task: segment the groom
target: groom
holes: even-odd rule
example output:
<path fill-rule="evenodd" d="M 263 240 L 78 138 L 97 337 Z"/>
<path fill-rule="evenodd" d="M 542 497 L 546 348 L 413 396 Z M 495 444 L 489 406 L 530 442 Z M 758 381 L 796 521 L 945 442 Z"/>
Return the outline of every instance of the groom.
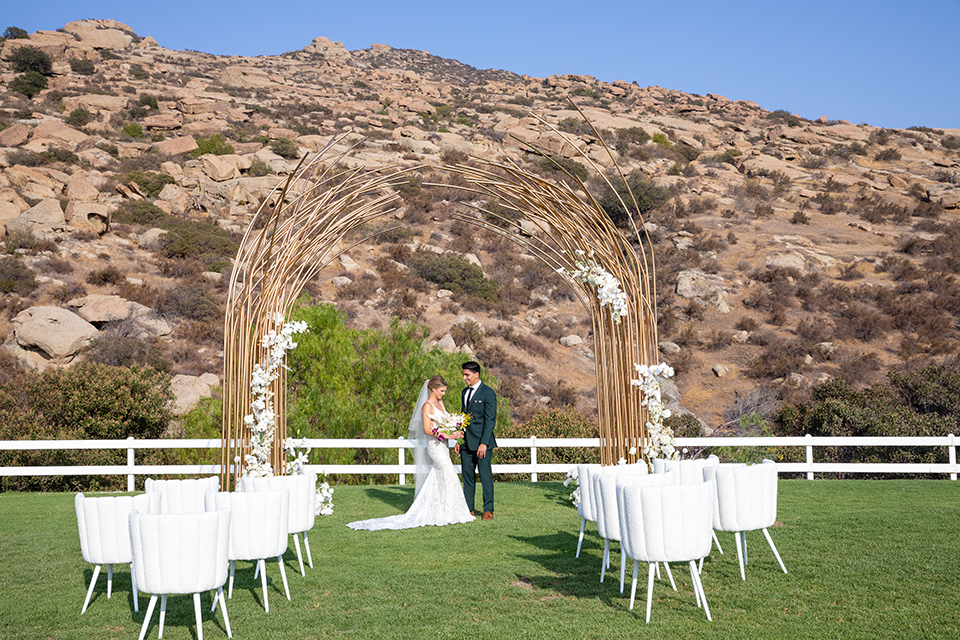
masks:
<path fill-rule="evenodd" d="M 470 360 L 462 365 L 463 378 L 467 385 L 461 396 L 463 413 L 471 417 L 465 431 L 465 440 L 463 445 L 457 447 L 461 460 L 463 489 L 467 505 L 473 516 L 476 490 L 475 472 L 479 472 L 482 487 L 483 505 L 483 520 L 493 519 L 494 503 L 494 495 L 491 462 L 492 450 L 497 446 L 494 436 L 494 431 L 497 408 L 497 396 L 493 389 L 482 383 L 480 379 L 480 364 Z"/>

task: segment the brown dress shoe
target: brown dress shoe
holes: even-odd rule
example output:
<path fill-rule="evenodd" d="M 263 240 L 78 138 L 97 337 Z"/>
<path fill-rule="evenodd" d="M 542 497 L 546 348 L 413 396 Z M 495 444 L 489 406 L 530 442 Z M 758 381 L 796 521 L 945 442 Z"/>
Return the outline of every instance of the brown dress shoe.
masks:
<path fill-rule="evenodd" d="M 493 512 L 487 511 L 485 511 L 482 516 L 482 520 L 492 520 L 494 516 L 493 517 Z"/>
<path fill-rule="evenodd" d="M 475 512 L 471 510 L 470 513 L 471 516 L 475 516 Z"/>

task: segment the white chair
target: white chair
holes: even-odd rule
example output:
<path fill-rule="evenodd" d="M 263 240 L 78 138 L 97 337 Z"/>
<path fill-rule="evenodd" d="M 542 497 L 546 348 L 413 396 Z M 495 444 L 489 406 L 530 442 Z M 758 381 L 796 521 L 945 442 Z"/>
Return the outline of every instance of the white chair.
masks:
<path fill-rule="evenodd" d="M 158 492 L 162 495 L 161 514 L 204 513 L 204 495 L 207 490 L 219 491 L 219 479 L 216 475 L 207 478 L 175 480 L 156 480 L 148 477 L 145 482 L 145 489 L 146 493 Z"/>
<path fill-rule="evenodd" d="M 236 560 L 257 561 L 263 592 L 264 611 L 269 612 L 265 558 L 276 558 L 280 567 L 286 597 L 290 601 L 290 594 L 282 556 L 287 548 L 290 495 L 289 488 L 280 491 L 262 492 L 222 492 L 206 491 L 205 500 L 206 511 L 229 509 L 231 514 L 230 537 L 228 556 L 229 560 L 229 577 L 228 598 L 232 598 Z"/>
<path fill-rule="evenodd" d="M 200 600 L 200 592 L 216 589 L 216 598 L 220 603 L 228 638 L 233 636 L 222 591 L 227 575 L 230 525 L 230 512 L 226 510 L 195 514 L 141 514 L 135 510 L 129 516 L 133 566 L 138 587 L 151 597 L 138 640 L 145 637 L 156 603 L 157 595 L 161 595 L 159 638 L 163 635 L 167 596 L 171 594 L 193 594 L 198 640 L 203 639 Z"/>
<path fill-rule="evenodd" d="M 630 608 L 634 606 L 639 562 L 649 563 L 648 573 L 646 623 L 650 620 L 655 569 L 656 563 L 688 562 L 697 605 L 703 607 L 708 620 L 712 620 L 695 561 L 710 553 L 713 503 L 716 498 L 716 490 L 713 481 L 699 484 L 689 484 L 653 486 L 623 486 L 621 490 L 623 509 L 621 514 L 623 551 L 634 560 Z"/>
<path fill-rule="evenodd" d="M 787 570 L 767 529 L 776 522 L 777 508 L 778 476 L 775 462 L 764 460 L 762 464 L 751 465 L 733 464 L 722 464 L 704 471 L 704 478 L 715 480 L 717 495 L 714 509 L 713 528 L 718 531 L 734 531 L 741 576 L 745 580 L 744 564 L 748 564 L 746 541 L 746 531 L 761 530 L 785 574 Z"/>
<path fill-rule="evenodd" d="M 625 532 L 623 514 L 624 507 L 623 494 L 625 487 L 656 486 L 670 485 L 674 484 L 673 472 L 669 472 L 665 474 L 637 475 L 614 475 L 614 497 L 617 516 L 618 535 L 621 546 L 620 593 L 623 593 L 624 589 L 626 562 L 628 555 L 625 549 L 625 545 L 623 536 Z M 664 567 L 672 588 L 676 591 L 676 585 L 669 564 L 664 562 Z M 660 578 L 659 564 L 656 564 L 656 576 Z"/>
<path fill-rule="evenodd" d="M 599 536 L 604 540 L 604 548 L 600 578 L 600 582 L 604 582 L 605 572 L 610 565 L 610 545 L 611 541 L 621 542 L 618 510 L 616 496 L 616 481 L 619 476 L 645 476 L 649 473 L 645 461 L 640 463 L 608 466 L 602 467 L 593 473 L 593 485 L 592 502 L 597 517 L 598 531 Z M 624 557 L 621 552 L 621 593 L 623 589 L 623 584 L 625 565 Z"/>
<path fill-rule="evenodd" d="M 581 522 L 578 542 L 575 557 L 579 557 L 584 536 L 586 521 L 594 522 L 598 521 L 592 505 L 592 472 L 602 466 L 598 464 L 577 464 L 578 476 L 578 481 L 580 492 L 580 503 L 577 507 L 577 511 L 581 518 Z"/>
<path fill-rule="evenodd" d="M 309 567 L 313 568 L 312 557 L 307 533 L 315 524 L 316 478 L 315 472 L 310 474 L 264 477 L 258 478 L 241 478 L 241 487 L 243 491 L 276 491 L 286 488 L 290 490 L 289 533 L 293 536 L 301 574 L 305 576 L 304 566 L 299 541 L 297 537 L 298 532 L 302 536 L 307 555 Z"/>
<path fill-rule="evenodd" d="M 703 470 L 707 468 L 713 468 L 720 464 L 719 458 L 715 455 L 711 455 L 704 459 L 691 459 L 681 460 L 653 459 L 653 470 L 655 474 L 675 471 L 674 484 L 698 484 L 704 481 L 704 475 Z M 724 553 L 717 537 L 713 532 L 712 537 L 720 554 Z"/>
<path fill-rule="evenodd" d="M 135 496 L 85 497 L 81 492 L 75 496 L 75 505 L 82 556 L 84 560 L 95 565 L 89 587 L 81 611 L 81 615 L 86 611 L 103 564 L 107 564 L 107 599 L 112 598 L 113 564 L 132 562 L 128 516 L 134 509 L 146 513 L 160 513 L 161 496 L 157 494 L 143 494 Z M 132 568 L 131 575 L 134 611 L 139 611 L 137 587 Z"/>

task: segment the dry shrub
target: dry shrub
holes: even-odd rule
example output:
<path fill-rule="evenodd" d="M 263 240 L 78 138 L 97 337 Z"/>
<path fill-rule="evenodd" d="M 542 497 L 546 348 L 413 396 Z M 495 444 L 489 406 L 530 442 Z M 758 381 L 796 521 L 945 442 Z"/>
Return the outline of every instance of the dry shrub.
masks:
<path fill-rule="evenodd" d="M 109 265 L 101 269 L 92 271 L 87 274 L 86 282 L 95 286 L 102 286 L 120 284 L 126 282 L 126 277 L 122 272 L 112 265 Z"/>
<path fill-rule="evenodd" d="M 377 287 L 377 279 L 370 274 L 364 273 L 355 279 L 350 283 L 341 287 L 336 290 L 336 295 L 338 300 L 368 300 L 374 297 Z"/>
<path fill-rule="evenodd" d="M 752 331 L 756 330 L 760 326 L 756 319 L 751 316 L 742 316 L 737 322 L 735 326 L 736 329 L 746 331 Z"/>
<path fill-rule="evenodd" d="M 730 345 L 731 341 L 731 336 L 729 332 L 718 329 L 713 329 L 707 335 L 705 341 L 705 347 L 710 350 L 720 350 Z"/>
<path fill-rule="evenodd" d="M 550 407 L 557 408 L 570 407 L 575 409 L 578 401 L 578 394 L 575 388 L 567 384 L 562 380 L 558 380 L 554 383 L 548 384 L 546 388 L 546 393 L 551 399 Z"/>
<path fill-rule="evenodd" d="M 771 339 L 766 345 L 763 353 L 749 364 L 746 369 L 747 374 L 758 379 L 784 378 L 801 369 L 803 365 L 803 358 L 805 351 L 799 343 L 778 336 Z"/>
<path fill-rule="evenodd" d="M 840 376 L 853 386 L 860 387 L 872 384 L 880 379 L 878 372 L 881 367 L 881 363 L 876 353 L 859 351 L 843 350 L 836 359 L 840 367 Z"/>

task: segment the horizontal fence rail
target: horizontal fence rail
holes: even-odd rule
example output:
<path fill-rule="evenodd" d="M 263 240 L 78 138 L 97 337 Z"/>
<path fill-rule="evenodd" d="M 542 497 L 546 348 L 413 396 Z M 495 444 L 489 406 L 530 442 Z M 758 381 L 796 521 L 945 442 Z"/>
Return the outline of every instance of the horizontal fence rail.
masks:
<path fill-rule="evenodd" d="M 811 481 L 816 473 L 920 474 L 947 474 L 956 481 L 960 468 L 957 463 L 955 435 L 940 437 L 758 437 L 703 437 L 674 439 L 677 449 L 721 447 L 761 448 L 772 447 L 793 447 L 806 449 L 806 462 L 778 462 L 778 470 L 783 473 L 802 473 Z M 136 464 L 136 451 L 156 449 L 221 449 L 221 439 L 131 439 L 123 440 L 68 440 L 0 441 L 0 451 L 87 450 L 127 450 L 126 465 L 53 466 L 0 466 L 0 476 L 63 476 L 86 475 L 98 476 L 127 475 L 127 491 L 133 491 L 136 475 L 217 475 L 221 469 L 220 464 L 181 464 L 156 465 Z M 396 449 L 397 464 L 345 464 L 307 465 L 307 471 L 357 475 L 370 474 L 397 475 L 399 484 L 406 484 L 406 476 L 413 474 L 412 453 L 407 460 L 406 450 L 414 448 L 414 442 L 402 437 L 398 439 L 306 439 L 304 446 L 313 449 Z M 848 463 L 814 462 L 816 447 L 916 447 L 947 450 L 948 463 Z M 530 450 L 531 463 L 522 464 L 492 464 L 493 474 L 529 474 L 531 481 L 536 482 L 540 473 L 564 473 L 572 466 L 567 463 L 537 463 L 537 449 L 564 447 L 600 448 L 600 438 L 529 438 L 499 438 L 497 448 L 521 448 Z"/>

